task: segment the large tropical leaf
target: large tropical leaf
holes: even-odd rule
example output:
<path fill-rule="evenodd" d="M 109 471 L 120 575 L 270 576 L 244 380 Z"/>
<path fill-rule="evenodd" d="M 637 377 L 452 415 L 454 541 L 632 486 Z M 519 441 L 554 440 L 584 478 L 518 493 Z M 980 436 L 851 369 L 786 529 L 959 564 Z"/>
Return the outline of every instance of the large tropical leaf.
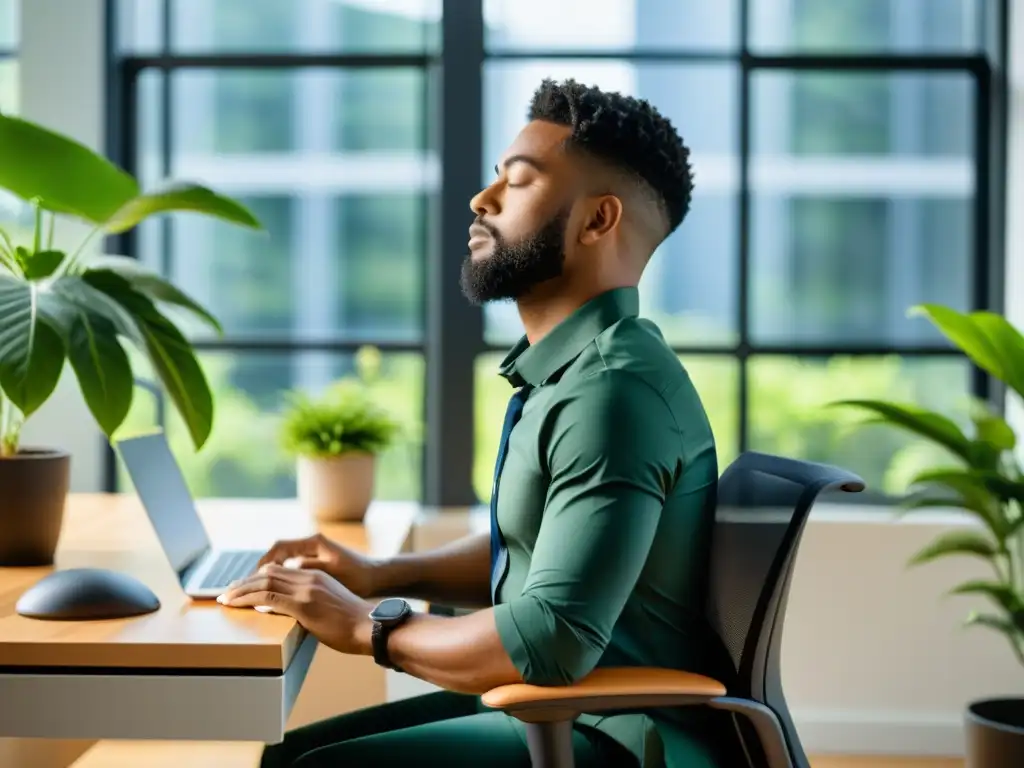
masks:
<path fill-rule="evenodd" d="M 64 329 L 70 329 L 79 311 L 100 316 L 112 323 L 115 332 L 142 347 L 145 341 L 136 321 L 129 311 L 112 297 L 89 284 L 83 275 L 65 275 L 52 282 L 43 298 L 43 305 L 48 314 L 58 314 L 62 316 L 60 324 Z"/>
<path fill-rule="evenodd" d="M 213 399 L 209 384 L 191 345 L 172 322 L 162 315 L 150 299 L 135 289 L 125 278 L 110 270 L 89 270 L 82 277 L 90 285 L 116 301 L 131 314 L 142 336 L 142 348 L 147 352 L 155 371 L 183 419 L 198 450 L 204 445 L 212 429 L 213 415 Z"/>
<path fill-rule="evenodd" d="M 83 311 L 78 311 L 68 331 L 68 358 L 74 370 L 86 403 L 100 427 L 108 437 L 112 436 L 125 420 L 132 402 L 134 390 L 134 378 L 129 358 L 119 342 L 114 325 L 106 318 Z"/>
<path fill-rule="evenodd" d="M 931 543 L 922 549 L 911 558 L 910 565 L 917 565 L 927 563 L 944 556 L 957 554 L 962 555 L 971 555 L 987 559 L 995 557 L 999 552 L 997 546 L 986 536 L 976 531 L 964 530 L 954 530 L 940 535 Z"/>
<path fill-rule="evenodd" d="M 89 265 L 93 268 L 106 269 L 115 272 L 129 282 L 132 287 L 154 301 L 178 306 L 188 310 L 210 326 L 219 333 L 223 333 L 222 327 L 216 318 L 206 309 L 188 295 L 166 280 L 148 270 L 135 259 L 121 256 L 103 256 L 92 260 Z"/>
<path fill-rule="evenodd" d="M 138 186 L 133 178 L 100 155 L 78 142 L 30 122 L 0 113 L 0 186 L 27 201 L 38 198 L 46 209 L 72 214 L 96 224 L 104 224 L 130 200 L 138 195 Z"/>
<path fill-rule="evenodd" d="M 50 396 L 58 383 L 65 360 L 65 348 L 59 333 L 40 309 L 38 286 L 0 273 L 0 388 L 26 418 L 36 411 Z"/>
<path fill-rule="evenodd" d="M 911 313 L 925 315 L 945 336 L 977 365 L 1024 396 L 1024 336 L 1004 317 L 995 313 L 982 311 L 966 314 L 942 305 L 926 304 L 912 308 Z"/>
<path fill-rule="evenodd" d="M 878 400 L 843 400 L 830 405 L 858 408 L 875 414 L 880 422 L 899 427 L 938 443 L 968 461 L 971 456 L 971 441 L 953 421 L 942 415 L 915 405 L 894 403 Z"/>
<path fill-rule="evenodd" d="M 209 189 L 197 184 L 177 182 L 163 189 L 142 194 L 127 202 L 104 224 L 107 232 L 118 233 L 131 229 L 150 216 L 173 212 L 194 212 L 222 219 L 229 222 L 254 229 L 262 229 L 259 221 L 241 204 L 229 198 L 221 196 Z"/>

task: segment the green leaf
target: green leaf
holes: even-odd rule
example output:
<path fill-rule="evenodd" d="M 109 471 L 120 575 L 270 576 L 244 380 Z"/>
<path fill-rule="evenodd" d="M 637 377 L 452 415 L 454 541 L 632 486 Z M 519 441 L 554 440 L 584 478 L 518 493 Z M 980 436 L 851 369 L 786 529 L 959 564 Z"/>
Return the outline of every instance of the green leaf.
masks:
<path fill-rule="evenodd" d="M 1024 396 L 1024 336 L 1004 317 L 995 313 L 982 311 L 966 314 L 950 308 L 934 304 L 923 304 L 911 309 L 910 314 L 924 315 L 957 347 L 977 365 Z"/>
<path fill-rule="evenodd" d="M 897 509 L 899 514 L 921 509 L 931 509 L 962 510 L 974 512 L 987 524 L 988 509 L 978 510 L 969 505 L 969 502 L 962 497 L 953 495 L 933 496 L 915 496 L 902 501 Z"/>
<path fill-rule="evenodd" d="M 109 295 L 89 284 L 86 274 L 81 276 L 75 275 L 62 276 L 49 285 L 49 292 L 60 301 L 55 302 L 43 301 L 43 307 L 48 314 L 64 315 L 71 310 L 71 317 L 63 317 L 59 324 L 64 328 L 70 329 L 78 310 L 101 316 L 113 324 L 116 333 L 143 347 L 145 340 L 135 320 L 126 308 Z"/>
<path fill-rule="evenodd" d="M 24 273 L 30 254 L 29 250 L 25 247 L 20 245 L 15 247 L 14 254 L 15 261 L 22 273 Z"/>
<path fill-rule="evenodd" d="M 963 432 L 953 421 L 942 415 L 911 404 L 900 404 L 877 400 L 846 400 L 830 403 L 834 406 L 859 408 L 877 415 L 882 423 L 902 428 L 938 443 L 968 461 L 971 456 L 971 442 Z"/>
<path fill-rule="evenodd" d="M 65 348 L 60 335 L 39 310 L 38 286 L 0 273 L 0 387 L 26 418 L 35 412 L 50 396 L 58 383 L 65 360 Z"/>
<path fill-rule="evenodd" d="M 1017 442 L 1015 432 L 1005 419 L 987 409 L 987 407 L 981 406 L 972 414 L 972 419 L 975 425 L 977 438 L 1001 451 L 1010 451 L 1015 448 Z"/>
<path fill-rule="evenodd" d="M 189 183 L 176 183 L 162 190 L 143 194 L 125 203 L 105 224 L 107 232 L 118 233 L 131 229 L 150 216 L 172 212 L 196 212 L 254 229 L 262 229 L 261 225 L 251 212 L 235 200 L 222 196 L 203 186 Z"/>
<path fill-rule="evenodd" d="M 138 195 L 138 186 L 133 178 L 100 155 L 80 143 L 35 124 L 12 116 L 0 114 L 0 186 L 27 201 L 38 199 L 47 210 L 72 214 L 96 224 L 101 224 L 107 221 L 130 200 Z"/>
<path fill-rule="evenodd" d="M 100 427 L 107 436 L 111 437 L 124 421 L 131 406 L 134 390 L 134 377 L 128 356 L 118 341 L 115 327 L 109 320 L 80 310 L 68 332 L 69 341 L 68 356 L 74 370 L 86 403 Z"/>
<path fill-rule="evenodd" d="M 980 479 L 987 489 L 1003 501 L 1015 501 L 1024 504 L 1024 482 L 1010 479 L 996 472 L 989 472 L 980 473 Z"/>
<path fill-rule="evenodd" d="M 29 280 L 40 280 L 50 277 L 64 261 L 66 254 L 57 250 L 45 250 L 29 255 L 22 265 L 25 278 Z"/>
<path fill-rule="evenodd" d="M 1022 609 L 1021 599 L 1009 585 L 997 582 L 982 580 L 973 580 L 964 583 L 950 590 L 949 595 L 983 595 L 992 600 L 996 605 L 1012 615 L 1016 613 Z"/>
<path fill-rule="evenodd" d="M 957 554 L 962 555 L 972 555 L 987 559 L 995 557 L 998 553 L 996 545 L 987 537 L 978 532 L 965 530 L 956 530 L 942 534 L 912 557 L 908 564 L 915 565 L 927 563 L 944 556 Z"/>
<path fill-rule="evenodd" d="M 115 300 L 131 314 L 142 335 L 142 347 L 147 352 L 155 371 L 186 425 L 197 450 L 204 445 L 211 432 L 213 420 L 213 399 L 208 382 L 191 345 L 172 322 L 162 315 L 150 299 L 134 289 L 126 279 L 110 270 L 89 270 L 83 277 L 88 284 Z"/>
<path fill-rule="evenodd" d="M 997 495 L 987 483 L 988 473 L 954 468 L 941 468 L 921 472 L 912 478 L 910 486 L 924 486 L 935 485 L 951 490 L 957 494 L 955 506 L 976 514 L 1000 542 L 1005 540 L 1010 523 L 1005 517 L 1005 510 L 1001 505 Z"/>
<path fill-rule="evenodd" d="M 1021 631 L 1013 622 L 1008 619 L 988 614 L 983 614 L 976 612 L 972 612 L 964 622 L 965 627 L 976 626 L 988 627 L 1005 635 L 1013 642 L 1022 635 Z"/>
<path fill-rule="evenodd" d="M 219 334 L 223 334 L 223 328 L 215 317 L 197 302 L 175 286 L 158 275 L 148 271 L 134 258 L 111 256 L 104 256 L 93 260 L 90 265 L 94 268 L 109 269 L 127 280 L 134 289 L 144 294 L 154 301 L 166 303 L 187 309 L 209 325 Z"/>

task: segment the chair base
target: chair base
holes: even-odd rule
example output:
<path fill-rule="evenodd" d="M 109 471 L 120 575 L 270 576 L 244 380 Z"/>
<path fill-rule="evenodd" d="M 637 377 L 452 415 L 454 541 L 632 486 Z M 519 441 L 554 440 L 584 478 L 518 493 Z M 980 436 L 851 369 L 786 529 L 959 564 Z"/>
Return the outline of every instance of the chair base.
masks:
<path fill-rule="evenodd" d="M 573 722 L 569 721 L 555 721 L 536 723 L 525 723 L 532 768 L 574 768 L 574 759 L 572 742 L 573 736 Z"/>

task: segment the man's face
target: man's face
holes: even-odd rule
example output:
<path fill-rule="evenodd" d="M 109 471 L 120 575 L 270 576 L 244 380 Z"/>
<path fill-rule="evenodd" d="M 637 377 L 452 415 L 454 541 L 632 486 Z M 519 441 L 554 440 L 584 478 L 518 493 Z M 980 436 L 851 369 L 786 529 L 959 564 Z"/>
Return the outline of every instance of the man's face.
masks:
<path fill-rule="evenodd" d="M 562 275 L 566 258 L 567 236 L 572 206 L 571 190 L 566 182 L 569 175 L 568 161 L 561 145 L 571 132 L 568 127 L 534 120 L 523 129 L 498 163 L 496 180 L 472 199 L 471 207 L 477 217 L 470 229 L 469 254 L 463 265 L 461 281 L 463 291 L 469 300 L 478 304 L 495 300 L 515 300 L 524 296 L 537 286 Z"/>

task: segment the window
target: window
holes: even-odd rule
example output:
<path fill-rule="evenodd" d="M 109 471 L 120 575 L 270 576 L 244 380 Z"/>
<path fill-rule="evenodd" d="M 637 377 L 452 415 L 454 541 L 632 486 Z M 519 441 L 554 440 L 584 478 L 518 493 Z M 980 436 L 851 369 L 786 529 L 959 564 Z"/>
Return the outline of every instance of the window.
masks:
<path fill-rule="evenodd" d="M 644 313 L 659 323 L 698 386 L 714 427 L 723 468 L 742 450 L 753 449 L 842 464 L 863 473 L 871 489 L 895 495 L 924 448 L 890 433 L 847 432 L 841 414 L 824 406 L 841 397 L 881 397 L 926 402 L 949 413 L 973 390 L 970 373 L 923 321 L 906 319 L 907 307 L 926 300 L 966 308 L 977 303 L 976 169 L 982 153 L 973 126 L 978 103 L 976 3 L 948 0 L 924 2 L 885 0 L 751 0 L 740 4 L 612 0 L 592 5 L 585 24 L 553 24 L 528 1 L 494 0 L 488 3 L 485 140 L 489 164 L 519 127 L 530 93 L 542 77 L 572 77 L 647 98 L 672 119 L 693 151 L 696 187 L 691 214 L 654 257 L 641 287 Z M 487 308 L 486 343 L 500 349 L 521 332 L 513 307 Z M 497 430 L 485 422 L 477 433 L 490 449 L 477 454 L 475 487 L 485 497 Z M 480 359 L 478 417 L 499 410 L 499 394 L 484 384 L 496 361 L 492 355 Z M 946 68 L 936 72 L 905 54 L 947 54 Z M 746 10 L 748 40 L 740 40 L 739 18 Z M 791 55 L 819 53 L 818 62 Z"/>
<path fill-rule="evenodd" d="M 907 307 L 927 300 L 963 308 L 998 307 L 999 241 L 988 233 L 1002 193 L 992 187 L 993 145 L 979 114 L 993 114 L 989 53 L 993 3 L 967 0 L 500 0 L 120 0 L 119 72 L 135 94 L 130 161 L 148 184 L 168 175 L 207 181 L 246 199 L 270 229 L 265 239 L 189 217 L 147 225 L 132 242 L 133 251 L 213 308 L 228 330 L 224 339 L 197 338 L 218 394 L 218 429 L 210 446 L 195 456 L 171 418 L 168 429 L 199 493 L 217 495 L 293 494 L 290 468 L 273 446 L 275 412 L 288 388 L 316 389 L 350 369 L 358 345 L 377 344 L 385 354 L 380 397 L 412 420 L 425 421 L 422 443 L 406 445 L 385 460 L 378 486 L 382 496 L 448 504 L 487 499 L 508 386 L 496 375 L 497 362 L 522 331 L 513 306 L 470 307 L 438 274 L 448 274 L 470 219 L 468 197 L 521 126 L 531 93 L 543 77 L 570 77 L 648 98 L 673 120 L 693 151 L 697 187 L 690 215 L 654 257 L 641 286 L 642 312 L 660 325 L 702 395 L 717 436 L 721 467 L 748 448 L 840 464 L 860 472 L 880 496 L 899 495 L 926 448 L 887 430 L 853 432 L 828 402 L 848 396 L 911 400 L 959 414 L 970 395 L 990 396 L 985 382 L 922 320 L 906 318 Z M 437 81 L 455 76 L 460 90 L 444 94 Z M 138 419 L 157 418 L 150 405 L 140 405 Z"/>
<path fill-rule="evenodd" d="M 147 187 L 167 177 L 201 181 L 242 199 L 264 223 L 267 233 L 255 234 L 199 217 L 181 215 L 145 223 L 134 239 L 133 255 L 167 276 L 213 311 L 225 328 L 224 337 L 195 336 L 218 403 L 215 426 L 209 444 L 196 454 L 174 412 L 140 395 L 125 430 L 165 419 L 168 438 L 198 496 L 292 496 L 295 490 L 292 466 L 278 449 L 278 414 L 287 390 L 317 392 L 354 369 L 356 352 L 363 344 L 380 346 L 383 356 L 375 393 L 409 426 L 407 439 L 382 458 L 376 489 L 381 498 L 418 499 L 422 494 L 419 424 L 423 420 L 425 236 L 428 199 L 438 186 L 438 156 L 427 147 L 427 80 L 438 16 L 431 0 L 406 3 L 254 0 L 126 0 L 118 4 L 119 64 L 138 111 L 129 117 L 136 156 L 123 158 Z M 201 66 L 188 57 L 202 53 Z"/>

